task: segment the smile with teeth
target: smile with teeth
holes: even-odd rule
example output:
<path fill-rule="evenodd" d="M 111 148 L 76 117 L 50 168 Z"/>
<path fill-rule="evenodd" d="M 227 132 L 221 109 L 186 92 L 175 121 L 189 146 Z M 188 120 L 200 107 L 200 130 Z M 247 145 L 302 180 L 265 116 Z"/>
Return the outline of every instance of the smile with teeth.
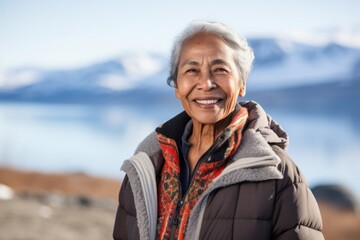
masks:
<path fill-rule="evenodd" d="M 200 100 L 199 99 L 195 100 L 195 101 L 200 104 L 207 105 L 215 104 L 221 100 L 219 99 L 214 99 Z"/>

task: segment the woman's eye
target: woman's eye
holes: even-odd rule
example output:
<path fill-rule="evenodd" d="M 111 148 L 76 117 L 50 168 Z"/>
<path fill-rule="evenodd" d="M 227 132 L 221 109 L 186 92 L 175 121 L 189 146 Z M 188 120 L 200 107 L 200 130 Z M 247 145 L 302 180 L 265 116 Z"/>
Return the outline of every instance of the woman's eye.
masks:
<path fill-rule="evenodd" d="M 217 73 L 227 73 L 228 71 L 224 68 L 216 68 L 214 72 Z"/>
<path fill-rule="evenodd" d="M 198 71 L 195 69 L 190 69 L 186 70 L 186 73 L 195 73 Z"/>

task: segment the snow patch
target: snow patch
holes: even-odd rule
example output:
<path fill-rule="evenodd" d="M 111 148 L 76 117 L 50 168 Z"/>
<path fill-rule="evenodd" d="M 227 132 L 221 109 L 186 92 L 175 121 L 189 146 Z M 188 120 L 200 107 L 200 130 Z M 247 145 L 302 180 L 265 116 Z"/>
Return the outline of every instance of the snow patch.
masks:
<path fill-rule="evenodd" d="M 0 88 L 7 89 L 13 89 L 33 84 L 39 81 L 41 76 L 41 75 L 38 71 L 28 69 L 30 70 L 24 70 L 10 71 L 0 72 Z"/>
<path fill-rule="evenodd" d="M 257 68 L 255 67 L 248 80 L 252 89 L 272 89 L 282 87 L 286 87 L 318 83 L 336 79 L 350 79 L 353 66 L 352 64 L 355 60 L 353 55 L 347 55 L 340 58 L 328 58 L 321 56 L 317 59 L 309 59 L 307 60 L 305 55 L 297 54 L 288 56 L 288 59 L 281 64 L 277 65 L 267 66 Z"/>
<path fill-rule="evenodd" d="M 124 72 L 117 74 L 107 74 L 102 76 L 98 81 L 99 86 L 114 90 L 126 90 L 130 89 L 134 87 L 149 77 L 154 75 L 160 73 L 163 68 L 165 63 L 163 59 L 159 57 L 155 57 L 145 53 L 131 53 L 121 56 L 118 60 L 124 67 Z"/>
<path fill-rule="evenodd" d="M 137 80 L 147 76 L 155 74 L 159 72 L 163 67 L 164 63 L 159 59 L 150 56 L 150 55 L 142 53 L 135 53 L 137 54 L 126 55 L 121 58 L 121 62 L 122 62 L 125 68 L 126 75 L 128 79 Z"/>
<path fill-rule="evenodd" d="M 310 32 L 300 31 L 291 31 L 286 34 L 288 38 L 292 40 L 292 41 L 301 42 L 305 44 L 315 45 L 319 46 L 328 44 L 329 43 L 338 43 L 338 44 L 350 47 L 360 47 L 360 25 L 350 25 L 352 26 L 347 26 L 332 28 L 322 29 L 318 29 Z"/>
<path fill-rule="evenodd" d="M 101 87 L 119 91 L 120 90 L 125 90 L 129 89 L 134 86 L 133 85 L 131 81 L 129 81 L 124 77 L 118 74 L 109 74 L 101 77 L 98 81 L 98 85 Z"/>

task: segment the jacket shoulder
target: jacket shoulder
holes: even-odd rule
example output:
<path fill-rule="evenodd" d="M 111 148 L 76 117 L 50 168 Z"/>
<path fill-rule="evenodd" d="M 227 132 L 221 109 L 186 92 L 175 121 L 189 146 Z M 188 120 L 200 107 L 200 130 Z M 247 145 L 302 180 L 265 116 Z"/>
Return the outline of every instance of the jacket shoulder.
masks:
<path fill-rule="evenodd" d="M 278 167 L 279 171 L 283 174 L 284 178 L 276 181 L 276 195 L 273 219 L 273 234 L 275 239 L 324 239 L 321 232 L 322 228 L 322 222 L 319 208 L 315 198 L 312 193 L 304 176 L 296 165 L 284 150 L 277 146 L 273 146 L 274 152 L 280 157 L 281 161 Z"/>
<path fill-rule="evenodd" d="M 294 184 L 303 184 L 307 186 L 308 186 L 307 180 L 300 170 L 299 168 L 287 153 L 283 149 L 276 145 L 275 145 L 271 147 L 273 150 L 280 159 L 281 161 L 279 165 L 278 164 L 278 169 L 282 174 L 285 177 L 280 181 L 279 182 L 279 190 L 280 190 Z"/>

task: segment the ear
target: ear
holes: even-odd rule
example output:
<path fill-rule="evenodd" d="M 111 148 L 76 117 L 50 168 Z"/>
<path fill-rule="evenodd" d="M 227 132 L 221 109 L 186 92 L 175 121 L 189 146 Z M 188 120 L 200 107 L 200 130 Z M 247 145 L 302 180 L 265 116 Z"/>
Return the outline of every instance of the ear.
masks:
<path fill-rule="evenodd" d="M 239 95 L 240 97 L 244 97 L 246 94 L 246 81 L 244 81 L 241 86 L 240 88 Z"/>

